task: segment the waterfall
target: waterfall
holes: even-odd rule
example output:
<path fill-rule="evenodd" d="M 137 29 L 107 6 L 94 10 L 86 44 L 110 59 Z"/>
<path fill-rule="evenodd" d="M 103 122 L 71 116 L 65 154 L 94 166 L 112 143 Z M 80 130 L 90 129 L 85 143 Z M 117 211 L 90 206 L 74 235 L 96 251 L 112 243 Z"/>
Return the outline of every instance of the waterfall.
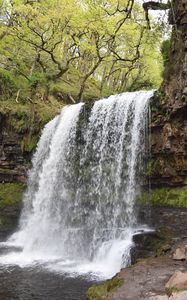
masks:
<path fill-rule="evenodd" d="M 121 267 L 130 264 L 130 251 L 133 245 L 132 236 L 138 227 L 137 218 L 136 199 L 140 191 L 145 154 L 146 131 L 149 100 L 155 91 L 139 91 L 141 92 L 125 93 L 96 101 L 92 107 L 82 103 L 69 106 L 63 108 L 60 115 L 55 118 L 45 126 L 32 161 L 33 166 L 29 174 L 28 187 L 23 199 L 24 205 L 20 220 L 19 230 L 10 237 L 7 243 L 21 248 L 21 252 L 9 253 L 4 261 L 15 263 L 19 262 L 47 262 L 47 267 L 54 270 L 73 273 L 89 273 L 98 274 L 109 277 L 119 271 Z"/>

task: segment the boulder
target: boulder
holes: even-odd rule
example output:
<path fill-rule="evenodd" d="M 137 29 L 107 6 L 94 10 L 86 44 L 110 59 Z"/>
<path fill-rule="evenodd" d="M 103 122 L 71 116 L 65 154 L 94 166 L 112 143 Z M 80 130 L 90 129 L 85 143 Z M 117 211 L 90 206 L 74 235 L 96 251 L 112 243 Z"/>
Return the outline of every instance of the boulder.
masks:
<path fill-rule="evenodd" d="M 166 289 L 172 290 L 174 287 L 174 289 L 183 290 L 187 289 L 187 272 L 176 271 L 165 285 Z"/>
<path fill-rule="evenodd" d="M 173 259 L 176 260 L 185 260 L 187 256 L 187 250 L 186 246 L 184 247 L 178 247 L 175 251 L 173 255 Z"/>

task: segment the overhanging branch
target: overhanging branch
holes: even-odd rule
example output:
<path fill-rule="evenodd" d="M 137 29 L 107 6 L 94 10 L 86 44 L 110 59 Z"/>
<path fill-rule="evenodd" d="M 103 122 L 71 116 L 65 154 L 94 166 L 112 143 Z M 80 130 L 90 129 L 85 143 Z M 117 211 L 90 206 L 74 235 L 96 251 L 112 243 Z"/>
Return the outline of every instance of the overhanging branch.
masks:
<path fill-rule="evenodd" d="M 147 23 L 149 29 L 151 29 L 149 15 L 149 10 L 167 10 L 171 8 L 171 4 L 169 0 L 168 3 L 162 3 L 153 1 L 149 1 L 144 3 L 143 4 L 143 8 L 145 12 L 145 15 Z"/>

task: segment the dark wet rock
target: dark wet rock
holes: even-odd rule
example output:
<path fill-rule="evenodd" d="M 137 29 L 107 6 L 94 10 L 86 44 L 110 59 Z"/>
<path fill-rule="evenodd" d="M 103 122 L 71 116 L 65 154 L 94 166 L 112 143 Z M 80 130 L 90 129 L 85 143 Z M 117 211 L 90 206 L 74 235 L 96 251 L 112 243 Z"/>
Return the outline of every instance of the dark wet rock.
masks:
<path fill-rule="evenodd" d="M 164 228 L 170 232 L 172 236 L 172 240 L 177 240 L 181 242 L 183 240 L 187 238 L 187 210 L 186 208 L 168 207 L 158 206 L 160 207 L 153 207 L 151 211 L 150 222 L 153 228 L 157 229 L 162 228 Z"/>
<path fill-rule="evenodd" d="M 28 166 L 29 166 L 28 153 L 24 153 L 21 148 L 21 144 L 23 137 L 23 135 L 15 132 L 11 127 L 7 120 L 5 115 L 1 115 L 0 122 L 0 183 L 3 182 L 24 182 L 26 181 L 26 177 Z"/>
<path fill-rule="evenodd" d="M 132 263 L 134 263 L 140 259 L 150 257 L 156 256 L 167 253 L 167 252 L 171 251 L 172 248 L 171 243 L 171 238 L 170 233 L 165 230 L 156 230 L 158 231 L 153 231 L 141 233 L 137 234 L 133 236 L 133 239 L 135 246 L 132 250 Z"/>
<path fill-rule="evenodd" d="M 11 123 L 11 119 L 8 115 L 0 113 L 0 240 L 4 239 L 8 235 L 17 227 L 18 221 L 21 209 L 21 204 L 22 194 L 25 188 L 25 184 L 27 179 L 27 171 L 30 165 L 30 160 L 32 153 L 27 151 L 24 151 L 22 147 L 23 145 L 24 134 L 15 130 Z"/>

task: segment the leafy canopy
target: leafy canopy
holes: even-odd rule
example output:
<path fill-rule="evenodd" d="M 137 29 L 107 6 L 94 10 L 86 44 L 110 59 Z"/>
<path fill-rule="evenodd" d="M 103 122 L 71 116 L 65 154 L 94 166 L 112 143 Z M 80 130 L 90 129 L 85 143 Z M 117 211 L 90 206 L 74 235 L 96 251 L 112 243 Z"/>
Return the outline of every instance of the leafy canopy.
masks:
<path fill-rule="evenodd" d="M 113 93 L 143 89 L 157 88 L 161 82 L 162 64 L 162 57 L 160 51 L 160 46 L 162 39 L 162 33 L 159 27 L 153 22 L 153 31 L 147 30 L 144 13 L 138 2 L 131 0 L 42 0 L 0 0 L 0 99 L 5 99 L 16 95 L 24 99 L 28 97 L 33 100 L 40 99 L 44 101 L 54 96 L 60 100 L 76 102 L 84 99 L 88 100 L 106 96 Z"/>

